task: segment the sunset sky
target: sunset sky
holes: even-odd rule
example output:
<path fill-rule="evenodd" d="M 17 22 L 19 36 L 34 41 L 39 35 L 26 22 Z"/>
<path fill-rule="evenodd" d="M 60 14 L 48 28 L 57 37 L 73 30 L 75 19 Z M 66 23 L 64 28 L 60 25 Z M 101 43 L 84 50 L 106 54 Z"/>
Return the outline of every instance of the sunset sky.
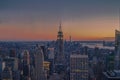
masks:
<path fill-rule="evenodd" d="M 71 35 L 73 40 L 97 40 L 106 39 L 109 37 L 110 40 L 112 36 L 113 37 L 114 37 L 115 29 L 119 29 L 119 14 L 120 4 L 120 0 L 0 0 L 0 40 L 31 40 L 56 40 L 60 20 L 62 23 L 62 29 L 64 33 L 64 39 L 66 39 L 68 40 L 70 35 Z"/>

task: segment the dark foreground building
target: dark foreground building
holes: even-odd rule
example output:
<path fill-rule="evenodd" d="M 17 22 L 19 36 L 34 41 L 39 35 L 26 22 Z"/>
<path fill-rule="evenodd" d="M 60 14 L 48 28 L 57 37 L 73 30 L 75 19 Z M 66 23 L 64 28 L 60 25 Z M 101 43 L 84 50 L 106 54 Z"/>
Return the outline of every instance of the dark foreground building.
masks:
<path fill-rule="evenodd" d="M 117 71 L 113 70 L 115 71 L 103 72 L 103 80 L 120 80 L 120 71 Z"/>

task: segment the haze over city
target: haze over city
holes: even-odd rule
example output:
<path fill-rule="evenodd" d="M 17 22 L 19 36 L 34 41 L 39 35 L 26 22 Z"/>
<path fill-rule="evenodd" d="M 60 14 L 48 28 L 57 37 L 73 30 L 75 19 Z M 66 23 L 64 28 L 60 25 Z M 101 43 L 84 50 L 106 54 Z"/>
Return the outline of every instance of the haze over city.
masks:
<path fill-rule="evenodd" d="M 71 35 L 73 40 L 101 40 L 106 39 L 113 40 L 114 34 L 115 29 L 118 29 L 119 27 L 119 15 L 120 1 L 116 0 L 69 0 L 0 0 L 0 40 L 56 40 L 56 34 L 57 34 L 60 21 L 61 21 L 62 25 L 62 29 L 64 33 L 64 39 L 66 39 L 68 40 L 70 35 Z"/>
<path fill-rule="evenodd" d="M 0 80 L 120 80 L 120 0 L 0 0 Z"/>

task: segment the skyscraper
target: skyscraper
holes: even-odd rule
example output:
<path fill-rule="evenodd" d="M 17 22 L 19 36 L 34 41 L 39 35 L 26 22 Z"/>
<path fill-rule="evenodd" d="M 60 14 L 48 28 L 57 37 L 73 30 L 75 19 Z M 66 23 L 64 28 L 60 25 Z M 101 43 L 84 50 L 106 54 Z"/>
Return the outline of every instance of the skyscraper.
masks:
<path fill-rule="evenodd" d="M 35 50 L 35 71 L 34 69 L 35 72 L 34 77 L 35 75 L 35 79 L 33 80 L 46 80 L 46 78 L 44 70 L 44 65 L 43 67 L 44 61 L 44 57 L 43 52 L 40 46 L 37 46 Z"/>
<path fill-rule="evenodd" d="M 61 27 L 61 24 L 60 24 L 58 33 L 57 38 L 57 42 L 56 40 L 57 44 L 57 49 L 55 57 L 55 65 L 56 71 L 59 71 L 60 67 L 61 69 L 62 70 L 65 64 L 65 60 L 64 51 L 64 47 L 63 34 Z"/>
<path fill-rule="evenodd" d="M 29 65 L 30 63 L 30 58 L 29 51 L 28 50 L 24 50 L 23 55 L 23 64 Z"/>
<path fill-rule="evenodd" d="M 23 53 L 23 75 L 25 80 L 30 80 L 30 56 L 28 50 L 25 50 Z"/>
<path fill-rule="evenodd" d="M 109 63 L 108 70 L 109 71 L 103 72 L 103 80 L 120 80 L 120 31 L 116 30 L 115 31 L 115 57 L 113 58 L 114 55 L 113 54 L 109 55 L 108 60 L 109 58 L 108 62 L 109 60 L 108 65 Z M 114 59 L 114 65 L 113 67 L 113 62 L 112 62 Z M 113 68 L 114 66 L 114 70 Z"/>
<path fill-rule="evenodd" d="M 115 31 L 115 50 L 117 53 L 120 43 L 120 31 L 116 30 Z"/>
<path fill-rule="evenodd" d="M 88 80 L 88 55 L 82 54 L 84 55 L 78 54 L 71 54 L 70 57 L 70 80 Z"/>
<path fill-rule="evenodd" d="M 115 68 L 116 70 L 120 70 L 120 31 L 116 30 L 115 31 Z"/>

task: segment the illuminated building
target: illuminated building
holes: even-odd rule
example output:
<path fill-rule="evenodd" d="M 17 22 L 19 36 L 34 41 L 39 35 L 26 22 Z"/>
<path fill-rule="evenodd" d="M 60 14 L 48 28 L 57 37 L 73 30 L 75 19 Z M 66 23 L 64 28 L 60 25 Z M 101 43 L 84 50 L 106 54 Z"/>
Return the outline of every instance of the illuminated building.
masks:
<path fill-rule="evenodd" d="M 75 54 L 71 54 L 70 57 L 70 80 L 88 80 L 88 55 Z"/>
<path fill-rule="evenodd" d="M 44 65 L 42 66 L 44 66 L 45 76 L 49 76 L 50 66 L 50 62 L 46 61 L 44 61 Z"/>
<path fill-rule="evenodd" d="M 49 65 L 50 67 L 50 62 L 46 61 L 44 61 L 44 70 L 48 70 L 49 71 L 50 70 Z"/>

